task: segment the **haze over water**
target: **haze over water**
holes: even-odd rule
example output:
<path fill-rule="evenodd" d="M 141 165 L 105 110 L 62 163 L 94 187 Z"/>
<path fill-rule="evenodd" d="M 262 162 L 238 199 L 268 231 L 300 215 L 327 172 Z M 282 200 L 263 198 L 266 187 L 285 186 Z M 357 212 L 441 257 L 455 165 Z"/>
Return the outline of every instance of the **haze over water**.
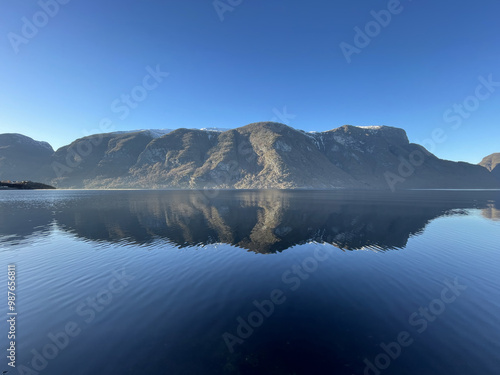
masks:
<path fill-rule="evenodd" d="M 395 374 L 497 374 L 500 367 L 500 328 L 497 321 L 500 304 L 500 192 L 490 191 L 416 191 L 395 193 L 328 191 L 1 191 L 0 204 L 0 282 L 6 286 L 7 264 L 17 264 L 17 369 L 10 368 L 3 357 L 0 370 L 18 374 L 22 365 L 41 374 Z M 2 332 L 2 347 L 8 342 Z"/>

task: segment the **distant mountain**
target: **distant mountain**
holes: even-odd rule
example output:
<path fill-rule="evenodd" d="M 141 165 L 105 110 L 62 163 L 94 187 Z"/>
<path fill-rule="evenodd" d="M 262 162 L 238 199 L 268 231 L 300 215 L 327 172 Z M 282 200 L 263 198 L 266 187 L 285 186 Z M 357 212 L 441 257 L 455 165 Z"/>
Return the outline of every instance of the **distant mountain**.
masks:
<path fill-rule="evenodd" d="M 267 188 L 280 189 L 297 188 L 334 189 L 344 188 L 357 189 L 465 188 L 497 188 L 500 184 L 488 170 L 479 165 L 441 160 L 419 145 L 410 143 L 403 129 L 384 126 L 360 127 L 348 125 L 325 132 L 305 132 L 274 122 L 261 122 L 230 130 L 208 129 L 146 130 L 100 134 L 81 138 L 51 153 L 51 148 L 46 150 L 43 158 L 31 159 L 36 167 L 24 163 L 24 169 L 19 166 L 31 147 L 39 154 L 43 148 L 40 143 L 20 146 L 13 141 L 4 143 L 17 153 L 4 156 L 2 163 L 16 165 L 8 171 L 22 171 L 23 178 L 40 181 L 62 188 L 233 188 L 244 189 Z M 43 178 L 26 176 L 29 172 L 43 174 Z M 15 179 L 2 170 L 1 179 Z"/>
<path fill-rule="evenodd" d="M 10 182 L 4 181 L 0 181 L 0 189 L 9 189 L 20 190 L 51 189 L 55 189 L 54 187 L 47 185 L 31 181 L 8 181 Z"/>
<path fill-rule="evenodd" d="M 51 173 L 47 169 L 50 165 L 54 151 L 52 147 L 46 142 L 40 142 L 20 134 L 8 134 L 0 134 L 0 180 L 14 180 L 18 181 L 29 180 L 47 180 Z"/>
<path fill-rule="evenodd" d="M 500 153 L 494 153 L 492 154 L 487 156 L 478 164 L 486 168 L 490 171 L 493 171 L 498 164 L 500 164 Z"/>
<path fill-rule="evenodd" d="M 500 153 L 494 153 L 492 154 L 487 156 L 478 164 L 480 165 L 491 171 L 492 176 L 500 183 Z"/>

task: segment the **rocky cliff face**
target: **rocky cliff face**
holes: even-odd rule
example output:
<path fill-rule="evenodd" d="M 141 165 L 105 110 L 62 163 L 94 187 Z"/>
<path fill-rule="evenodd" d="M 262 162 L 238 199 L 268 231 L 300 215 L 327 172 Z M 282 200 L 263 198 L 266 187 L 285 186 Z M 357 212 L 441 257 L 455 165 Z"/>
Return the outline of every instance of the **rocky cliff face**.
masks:
<path fill-rule="evenodd" d="M 51 154 L 49 150 L 38 168 L 43 174 L 41 181 L 60 187 L 89 188 L 302 188 L 329 189 L 346 188 L 363 189 L 456 188 L 494 188 L 500 185 L 490 172 L 482 166 L 441 160 L 418 145 L 409 143 L 404 130 L 385 126 L 367 127 L 345 126 L 322 133 L 308 133 L 277 123 L 263 122 L 225 131 L 178 129 L 162 136 L 147 131 L 101 134 L 79 139 Z M 25 179 L 35 179 L 29 175 Z"/>

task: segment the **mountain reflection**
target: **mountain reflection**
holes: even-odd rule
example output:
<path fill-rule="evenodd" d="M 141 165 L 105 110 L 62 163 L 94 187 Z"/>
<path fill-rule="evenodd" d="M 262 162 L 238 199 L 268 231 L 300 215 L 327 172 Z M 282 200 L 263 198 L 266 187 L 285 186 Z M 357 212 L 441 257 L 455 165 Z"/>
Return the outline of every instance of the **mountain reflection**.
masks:
<path fill-rule="evenodd" d="M 274 253 L 308 242 L 328 243 L 344 250 L 369 248 L 382 250 L 404 248 L 409 238 L 422 232 L 430 221 L 441 216 L 470 214 L 470 209 L 478 209 L 485 218 L 500 221 L 499 192 L 463 192 L 441 191 L 384 193 L 380 192 L 314 191 L 230 191 L 208 192 L 186 191 L 96 191 L 82 193 L 70 199 L 37 200 L 38 204 L 28 204 L 23 201 L 0 201 L 0 244 L 14 244 L 49 234 L 55 226 L 86 240 L 102 242 L 115 242 L 145 245 L 164 239 L 178 248 L 219 243 L 225 243 L 259 253 Z"/>

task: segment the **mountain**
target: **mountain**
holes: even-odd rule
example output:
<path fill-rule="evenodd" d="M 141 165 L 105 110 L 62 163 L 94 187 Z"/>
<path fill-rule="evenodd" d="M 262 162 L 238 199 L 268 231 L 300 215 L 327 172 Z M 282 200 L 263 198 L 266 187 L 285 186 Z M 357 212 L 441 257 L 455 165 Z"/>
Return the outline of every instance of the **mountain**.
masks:
<path fill-rule="evenodd" d="M 131 133 L 127 132 L 121 133 L 110 133 L 93 135 L 78 139 L 69 145 L 59 148 L 54 154 L 50 164 L 52 168 L 49 174 L 49 180 L 58 187 L 73 188 L 92 188 L 97 180 L 101 188 L 112 184 L 115 179 L 127 174 L 131 167 L 135 165 L 139 156 L 151 141 L 157 138 L 150 132 L 138 131 Z"/>
<path fill-rule="evenodd" d="M 478 164 L 488 169 L 491 173 L 494 178 L 500 183 L 500 153 L 494 153 L 492 154 L 487 156 Z"/>
<path fill-rule="evenodd" d="M 479 164 L 480 165 L 486 168 L 487 170 L 492 171 L 500 164 L 500 151 L 496 153 L 492 154 L 485 157 Z"/>
<path fill-rule="evenodd" d="M 0 134 L 0 180 L 10 180 L 14 181 L 33 180 L 46 180 L 49 172 L 46 170 L 50 164 L 54 151 L 52 147 L 46 142 L 40 142 L 20 134 Z"/>
<path fill-rule="evenodd" d="M 11 182 L 0 181 L 0 189 L 4 189 L 25 190 L 33 190 L 38 189 L 36 190 L 45 189 L 55 189 L 54 187 L 47 185 L 31 181 L 15 181 L 17 182 L 9 181 Z"/>
<path fill-rule="evenodd" d="M 36 168 L 27 166 L 23 174 L 36 173 L 43 174 L 42 178 L 36 176 L 36 180 L 63 188 L 188 188 L 287 189 L 300 188 L 333 189 L 345 188 L 354 189 L 467 188 L 497 188 L 500 184 L 487 169 L 480 165 L 441 160 L 419 145 L 410 143 L 403 129 L 384 126 L 360 127 L 346 125 L 326 132 L 308 133 L 279 123 L 261 122 L 230 130 L 212 129 L 186 129 L 155 131 L 118 132 L 94 135 L 78 139 L 50 154 L 49 148 L 41 160 L 36 160 Z M 4 162 L 18 165 L 28 151 L 25 147 L 15 155 L 4 157 Z M 2 172 L 1 179 L 15 179 Z M 41 144 L 34 144 L 33 148 L 40 152 Z M 31 176 L 25 176 L 21 179 L 35 179 Z M 19 146 L 9 145 L 17 150 Z"/>
<path fill-rule="evenodd" d="M 483 158 L 481 162 L 478 164 L 486 168 L 490 171 L 493 171 L 498 164 L 500 164 L 500 153 L 494 153 L 492 154 L 487 156 Z"/>

